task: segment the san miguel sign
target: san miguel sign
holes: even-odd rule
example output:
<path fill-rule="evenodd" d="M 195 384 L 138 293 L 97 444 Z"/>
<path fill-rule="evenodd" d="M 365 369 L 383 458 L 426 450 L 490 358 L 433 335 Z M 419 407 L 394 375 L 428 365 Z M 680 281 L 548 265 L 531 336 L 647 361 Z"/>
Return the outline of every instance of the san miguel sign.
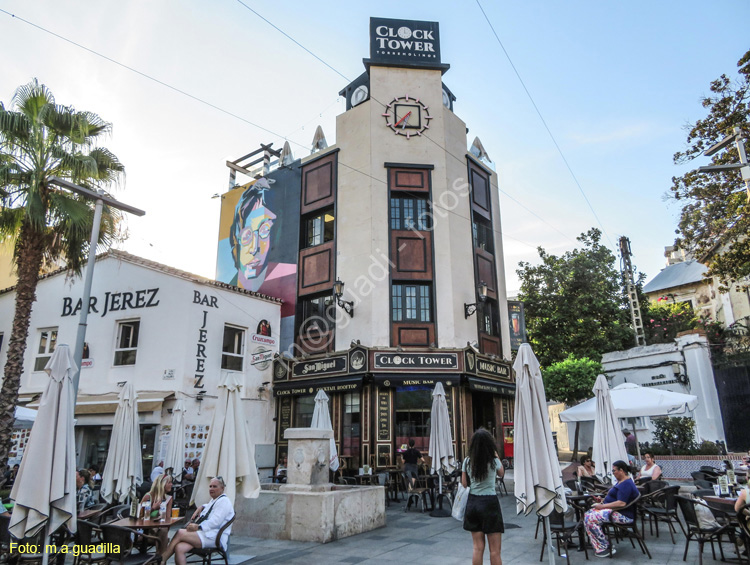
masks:
<path fill-rule="evenodd" d="M 370 18 L 370 57 L 373 62 L 419 64 L 426 65 L 440 63 L 439 22 L 433 22 L 377 18 Z"/>
<path fill-rule="evenodd" d="M 306 377 L 315 377 L 333 375 L 348 372 L 348 359 L 345 354 L 340 356 L 336 356 L 303 362 L 298 362 L 294 364 L 292 372 L 293 378 Z"/>

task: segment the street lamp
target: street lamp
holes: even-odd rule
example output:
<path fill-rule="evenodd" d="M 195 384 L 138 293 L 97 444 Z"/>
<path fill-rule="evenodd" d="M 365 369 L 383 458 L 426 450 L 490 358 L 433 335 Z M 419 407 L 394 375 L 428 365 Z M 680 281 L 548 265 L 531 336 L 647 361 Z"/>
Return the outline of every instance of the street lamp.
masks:
<path fill-rule="evenodd" d="M 333 289 L 334 296 L 337 300 L 337 304 L 341 307 L 353 318 L 353 301 L 346 301 L 341 298 L 343 294 L 344 283 L 338 277 L 334 284 Z"/>
<path fill-rule="evenodd" d="M 705 166 L 697 168 L 699 172 L 719 172 L 735 170 L 739 170 L 742 178 L 746 186 L 746 192 L 750 203 L 750 168 L 745 150 L 745 141 L 740 127 L 735 126 L 733 130 L 734 134 L 728 136 L 705 151 L 704 155 L 710 157 L 735 142 L 739 155 L 740 163 L 735 163 Z"/>
<path fill-rule="evenodd" d="M 487 293 L 488 285 L 483 281 L 481 281 L 476 289 L 479 302 L 471 303 L 472 304 L 464 303 L 465 313 L 465 318 L 467 319 L 474 314 L 477 310 L 478 304 L 486 301 L 487 297 Z"/>
<path fill-rule="evenodd" d="M 74 358 L 77 368 L 76 372 L 73 378 L 74 396 L 74 405 L 77 398 L 83 352 L 87 325 L 87 321 L 97 245 L 100 229 L 102 211 L 104 203 L 119 210 L 139 216 L 145 215 L 144 211 L 121 202 L 109 196 L 75 184 L 56 177 L 51 177 L 48 182 L 95 201 L 95 212 L 92 229 L 88 259 L 84 282 L 83 294 L 74 354 Z"/>

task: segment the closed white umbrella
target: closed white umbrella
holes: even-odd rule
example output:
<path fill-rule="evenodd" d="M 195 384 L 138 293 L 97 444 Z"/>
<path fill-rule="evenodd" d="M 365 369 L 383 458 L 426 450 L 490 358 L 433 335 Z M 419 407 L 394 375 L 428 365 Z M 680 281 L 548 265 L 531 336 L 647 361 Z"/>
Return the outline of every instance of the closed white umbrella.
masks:
<path fill-rule="evenodd" d="M 315 428 L 333 430 L 328 404 L 328 397 L 323 390 L 319 390 L 315 397 L 315 405 L 310 428 Z M 334 438 L 330 438 L 330 459 L 329 466 L 331 471 L 336 471 L 339 467 L 339 459 Z"/>
<path fill-rule="evenodd" d="M 549 532 L 549 516 L 554 509 L 564 513 L 568 508 L 563 488 L 562 475 L 552 437 L 543 382 L 539 364 L 529 344 L 523 343 L 519 348 L 514 365 L 516 377 L 516 393 L 514 419 L 514 454 L 515 458 L 514 481 L 514 492 L 517 502 L 517 513 L 529 514 L 533 510 L 545 517 L 545 526 Z M 548 557 L 550 564 L 554 563 L 554 551 L 552 543 L 548 543 Z"/>
<path fill-rule="evenodd" d="M 233 504 L 237 493 L 246 498 L 257 498 L 260 492 L 260 483 L 254 459 L 254 445 L 251 440 L 240 397 L 241 383 L 238 373 L 227 372 L 223 382 L 218 386 L 218 398 L 200 466 L 196 477 L 191 502 L 205 503 L 209 501 L 208 484 L 213 477 L 221 476 L 226 484 L 225 493 Z"/>
<path fill-rule="evenodd" d="M 596 466 L 596 475 L 603 478 L 608 477 L 612 480 L 612 464 L 619 460 L 628 462 L 627 452 L 624 443 L 624 438 L 613 405 L 607 380 L 604 375 L 598 375 L 593 389 L 596 399 L 596 416 L 594 422 L 594 432 L 592 458 Z"/>
<path fill-rule="evenodd" d="M 655 416 L 667 416 L 685 414 L 698 406 L 698 397 L 694 395 L 675 392 L 654 387 L 644 387 L 631 383 L 623 383 L 611 389 L 610 394 L 615 413 L 618 418 L 629 418 Z M 590 421 L 595 419 L 597 399 L 593 397 L 560 413 L 559 417 L 562 422 Z"/>
<path fill-rule="evenodd" d="M 37 534 L 46 523 L 48 535 L 64 525 L 71 533 L 76 531 L 76 500 L 74 426 L 74 403 L 71 376 L 77 369 L 68 345 L 59 344 L 44 369 L 50 378 L 42 395 L 37 415 L 19 468 L 18 475 L 10 495 L 15 502 L 9 526 L 10 533 L 18 539 Z"/>
<path fill-rule="evenodd" d="M 431 422 L 430 439 L 428 453 L 431 459 L 432 472 L 438 474 L 439 482 L 438 506 L 429 514 L 434 517 L 447 517 L 452 515 L 448 509 L 443 509 L 442 476 L 441 470 L 444 469 L 448 472 L 452 472 L 456 465 L 455 460 L 448 408 L 442 383 L 438 382 L 432 394 L 433 398 L 431 413 Z"/>
<path fill-rule="evenodd" d="M 115 415 L 108 453 L 102 475 L 101 495 L 107 502 L 112 503 L 113 499 L 123 503 L 128 496 L 135 496 L 135 488 L 143 482 L 141 446 L 137 404 L 137 394 L 133 384 L 127 381 L 120 393 L 118 406 Z"/>
<path fill-rule="evenodd" d="M 184 400 L 180 399 L 176 401 L 172 410 L 171 429 L 169 443 L 164 464 L 165 469 L 172 467 L 174 475 L 177 476 L 181 471 L 183 467 L 184 457 L 184 450 L 183 446 L 184 442 L 184 423 L 185 405 Z"/>

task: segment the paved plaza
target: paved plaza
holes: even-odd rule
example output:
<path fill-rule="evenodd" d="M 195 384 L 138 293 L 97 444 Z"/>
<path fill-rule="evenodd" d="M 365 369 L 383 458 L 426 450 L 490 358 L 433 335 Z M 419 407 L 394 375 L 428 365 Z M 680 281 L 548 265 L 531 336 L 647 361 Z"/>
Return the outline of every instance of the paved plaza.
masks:
<path fill-rule="evenodd" d="M 334 563 L 388 565 L 399 563 L 429 563 L 433 565 L 446 565 L 471 564 L 472 536 L 462 529 L 461 523 L 451 518 L 433 518 L 427 513 L 415 512 L 412 508 L 408 513 L 404 512 L 405 502 L 391 503 L 387 510 L 387 526 L 370 532 L 325 544 L 261 539 L 233 535 L 231 540 L 230 565 L 265 563 L 319 563 L 323 564 Z M 512 492 L 513 482 L 507 480 L 510 495 L 501 497 L 501 505 L 506 525 L 502 546 L 503 565 L 539 563 L 542 536 L 535 540 L 536 515 L 517 516 Z M 662 524 L 660 539 L 646 532 L 646 542 L 652 554 L 654 564 L 682 563 L 685 539 L 679 529 L 674 546 Z M 627 565 L 643 564 L 649 560 L 637 547 L 633 548 L 628 540 L 617 544 L 617 553 L 611 561 L 600 561 Z M 698 563 L 698 543 L 691 543 L 687 563 Z M 585 563 L 584 553 L 571 548 L 570 553 L 571 563 Z M 710 545 L 704 549 L 704 563 L 720 562 L 712 560 Z M 589 549 L 589 561 L 600 562 Z M 555 557 L 558 565 L 566 562 L 564 557 Z M 485 563 L 489 563 L 489 555 L 485 552 Z M 547 562 L 546 551 L 543 562 Z M 249 556 L 256 556 L 249 562 Z"/>

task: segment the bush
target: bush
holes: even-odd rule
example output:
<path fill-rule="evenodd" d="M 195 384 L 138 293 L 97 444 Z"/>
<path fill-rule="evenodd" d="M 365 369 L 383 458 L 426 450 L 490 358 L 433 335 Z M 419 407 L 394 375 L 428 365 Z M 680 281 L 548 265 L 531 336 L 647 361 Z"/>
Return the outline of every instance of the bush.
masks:
<path fill-rule="evenodd" d="M 667 417 L 653 420 L 655 426 L 654 437 L 654 445 L 652 448 L 655 452 L 664 450 L 663 454 L 675 455 L 676 454 L 690 454 L 697 449 L 695 441 L 695 420 L 688 417 Z"/>
<path fill-rule="evenodd" d="M 697 447 L 694 451 L 696 455 L 721 455 L 721 450 L 720 446 L 716 443 L 708 440 L 703 440 Z"/>

